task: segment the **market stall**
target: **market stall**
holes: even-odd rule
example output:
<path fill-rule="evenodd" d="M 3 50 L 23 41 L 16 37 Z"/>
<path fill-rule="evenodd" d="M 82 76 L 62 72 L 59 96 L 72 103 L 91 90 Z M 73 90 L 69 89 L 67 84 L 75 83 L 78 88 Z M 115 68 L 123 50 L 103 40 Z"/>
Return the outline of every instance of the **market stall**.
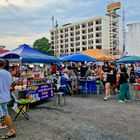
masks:
<path fill-rule="evenodd" d="M 33 68 L 25 67 L 24 65 L 25 61 L 27 63 L 56 63 L 60 61 L 56 58 L 37 51 L 25 44 L 23 45 L 20 46 L 20 47 L 13 50 L 9 52 L 5 53 L 1 55 L 0 56 L 1 57 L 5 59 L 20 59 L 22 64 L 20 67 L 22 68 L 16 68 L 17 70 L 15 71 L 19 72 L 19 77 L 18 77 L 14 75 L 13 78 L 13 83 L 11 87 L 11 92 L 13 93 L 18 91 L 19 95 L 19 98 L 28 99 L 33 101 L 34 102 L 45 100 L 49 99 L 49 98 L 54 96 L 54 88 L 53 81 L 51 77 L 45 77 L 44 73 L 43 68 L 38 69 L 40 68 L 34 66 Z"/>
<path fill-rule="evenodd" d="M 94 90 L 95 92 L 97 88 L 96 87 L 96 80 L 95 76 L 93 79 L 93 76 L 90 80 L 90 77 L 78 77 L 78 83 L 79 93 L 84 94 L 82 93 L 86 94 L 90 93 L 94 93 Z M 96 60 L 95 58 L 85 55 L 86 54 L 76 53 L 78 54 L 74 54 L 67 56 L 62 57 L 58 58 L 62 61 L 66 61 L 77 62 L 95 62 Z"/>
<path fill-rule="evenodd" d="M 89 62 L 95 62 L 96 60 L 96 59 L 89 56 L 83 54 L 77 53 L 78 54 L 74 54 L 62 57 L 58 58 L 62 61 L 66 61 L 79 62 L 86 62 L 84 61 Z"/>

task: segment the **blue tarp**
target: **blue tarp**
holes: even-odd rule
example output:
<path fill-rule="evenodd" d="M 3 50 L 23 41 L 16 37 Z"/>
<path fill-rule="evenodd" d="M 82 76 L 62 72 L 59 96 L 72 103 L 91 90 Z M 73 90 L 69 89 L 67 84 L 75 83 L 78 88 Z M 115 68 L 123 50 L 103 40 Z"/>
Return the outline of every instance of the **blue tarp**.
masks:
<path fill-rule="evenodd" d="M 59 59 L 56 58 L 52 56 L 50 56 L 41 52 L 37 51 L 34 49 L 29 47 L 29 46 L 25 44 L 23 45 L 22 45 L 19 47 L 7 53 L 5 53 L 1 55 L 0 56 L 1 57 L 5 59 L 14 59 L 21 58 L 22 60 L 22 62 L 28 62 L 32 63 L 30 62 L 37 63 L 54 63 L 59 62 Z"/>
<path fill-rule="evenodd" d="M 96 59 L 83 54 L 77 53 L 78 54 L 73 54 L 68 56 L 60 57 L 59 59 L 62 61 L 66 61 L 79 62 L 86 62 L 84 61 L 91 62 L 96 61 Z"/>

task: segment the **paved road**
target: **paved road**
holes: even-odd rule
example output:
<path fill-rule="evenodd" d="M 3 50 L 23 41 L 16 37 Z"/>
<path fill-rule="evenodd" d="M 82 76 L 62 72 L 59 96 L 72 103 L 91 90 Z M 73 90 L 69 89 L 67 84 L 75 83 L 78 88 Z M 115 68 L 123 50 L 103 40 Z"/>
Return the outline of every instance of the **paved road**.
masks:
<path fill-rule="evenodd" d="M 26 120 L 22 115 L 17 118 L 16 122 L 14 122 L 15 127 L 17 131 L 17 135 L 16 140 L 140 140 L 140 101 L 135 101 L 128 103 L 123 104 L 117 102 L 117 96 L 112 97 L 112 99 L 107 102 L 103 101 L 103 95 L 89 95 L 86 97 L 67 97 L 67 106 L 61 107 L 53 106 L 53 102 L 44 103 L 33 108 L 29 110 L 30 120 Z M 4 130 L 0 130 L 0 135 L 6 134 L 6 130 L 2 129 Z M 13 111 L 11 116 L 15 115 Z"/>

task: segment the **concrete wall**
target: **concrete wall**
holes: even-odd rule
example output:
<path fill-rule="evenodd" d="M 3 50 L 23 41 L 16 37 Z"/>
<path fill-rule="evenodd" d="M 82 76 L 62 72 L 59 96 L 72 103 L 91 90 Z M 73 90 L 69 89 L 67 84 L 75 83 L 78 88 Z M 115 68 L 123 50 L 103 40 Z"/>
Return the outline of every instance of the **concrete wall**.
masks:
<path fill-rule="evenodd" d="M 130 24 L 126 25 L 128 26 L 128 32 L 126 34 L 126 53 L 127 51 L 129 55 L 136 55 L 140 56 L 140 23 L 132 23 L 134 24 Z"/>

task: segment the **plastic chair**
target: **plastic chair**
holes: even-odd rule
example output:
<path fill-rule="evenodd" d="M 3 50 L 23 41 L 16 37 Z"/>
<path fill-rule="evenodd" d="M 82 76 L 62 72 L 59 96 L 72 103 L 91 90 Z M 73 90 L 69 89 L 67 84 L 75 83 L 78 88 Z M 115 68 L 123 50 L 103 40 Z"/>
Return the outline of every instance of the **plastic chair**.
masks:
<path fill-rule="evenodd" d="M 17 92 L 13 92 L 12 95 L 13 99 L 14 97 L 15 102 L 17 105 L 18 110 L 19 110 L 15 117 L 13 121 L 15 121 L 20 114 L 21 114 L 28 120 L 29 120 L 29 116 L 24 110 L 24 108 L 30 104 L 30 101 L 28 99 L 18 99 L 18 90 Z M 24 102 L 22 101 L 24 100 Z"/>

